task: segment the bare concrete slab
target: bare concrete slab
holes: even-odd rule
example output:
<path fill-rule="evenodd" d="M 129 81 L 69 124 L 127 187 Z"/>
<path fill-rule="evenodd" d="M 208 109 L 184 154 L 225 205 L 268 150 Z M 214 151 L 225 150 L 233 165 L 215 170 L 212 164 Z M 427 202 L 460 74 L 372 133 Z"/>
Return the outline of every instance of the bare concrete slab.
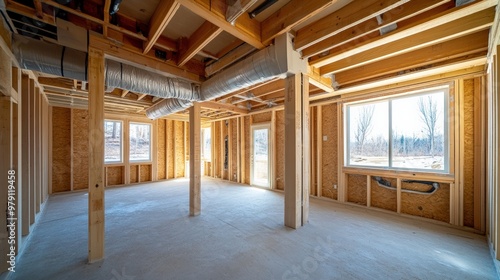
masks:
<path fill-rule="evenodd" d="M 261 279 L 496 279 L 496 272 L 490 255 L 485 237 L 444 226 L 356 207 L 312 199 L 309 225 L 294 231 L 283 226 L 283 194 L 206 178 L 202 183 L 202 215 L 195 217 L 188 217 L 188 180 L 181 179 L 119 188 L 109 188 L 106 192 L 106 259 L 99 263 L 87 264 L 87 194 L 83 192 L 52 195 L 28 246 L 10 279 Z"/>

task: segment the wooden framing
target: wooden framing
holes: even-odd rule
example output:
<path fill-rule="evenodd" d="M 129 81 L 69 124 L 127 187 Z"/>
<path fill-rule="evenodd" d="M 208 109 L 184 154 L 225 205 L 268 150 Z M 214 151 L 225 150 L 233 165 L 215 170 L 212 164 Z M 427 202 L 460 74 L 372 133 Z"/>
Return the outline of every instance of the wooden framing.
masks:
<path fill-rule="evenodd" d="M 188 45 L 185 50 L 181 49 L 180 56 L 178 61 L 178 65 L 181 66 L 185 65 L 185 64 L 207 45 L 224 30 L 221 28 L 208 21 L 205 21 L 191 36 L 188 40 Z"/>
<path fill-rule="evenodd" d="M 271 127 L 270 131 L 271 151 L 271 155 L 270 182 L 270 188 L 273 189 L 277 189 L 277 183 L 276 179 L 277 169 L 277 154 L 276 149 L 277 151 L 276 135 L 277 131 L 276 122 L 276 112 L 274 109 L 271 113 Z"/>
<path fill-rule="evenodd" d="M 285 151 L 285 186 L 285 225 L 295 229 L 304 225 L 308 220 L 310 172 L 309 141 L 309 116 L 308 89 L 308 83 L 303 74 L 299 73 L 292 76 L 286 79 L 285 94 Z"/>
<path fill-rule="evenodd" d="M 240 160 L 241 165 L 240 169 L 241 173 L 241 183 L 245 183 L 246 182 L 245 177 L 246 179 L 246 158 L 245 154 L 246 146 L 245 127 L 245 117 L 240 117 L 240 122 L 241 122 L 240 126 L 241 142 Z"/>
<path fill-rule="evenodd" d="M 147 40 L 144 44 L 143 53 L 145 54 L 149 52 L 160 36 L 168 24 L 174 16 L 180 5 L 176 0 L 161 0 L 156 9 L 149 23 L 150 27 Z"/>
<path fill-rule="evenodd" d="M 21 148 L 22 160 L 21 158 L 22 168 L 21 172 L 22 176 L 22 235 L 24 236 L 30 234 L 30 214 L 31 212 L 30 207 L 31 185 L 30 181 L 32 180 L 30 169 L 31 168 L 30 161 L 30 113 L 30 104 L 29 100 L 30 96 L 30 80 L 28 76 L 23 74 L 22 76 L 21 95 L 21 114 L 22 112 L 21 122 L 22 132 L 21 130 L 22 140 Z"/>
<path fill-rule="evenodd" d="M 317 197 L 322 197 L 323 175 L 322 169 L 323 165 L 323 135 L 322 112 L 323 109 L 321 105 L 316 107 L 316 121 L 317 119 L 316 128 L 316 139 L 317 167 L 317 173 L 315 174 L 317 179 L 317 186 L 316 193 Z"/>
<path fill-rule="evenodd" d="M 105 221 L 104 204 L 104 105 L 104 52 L 93 48 L 89 48 L 89 61 L 88 63 L 89 75 L 89 169 L 89 228 L 88 247 L 89 251 L 88 260 L 91 264 L 104 258 L 104 235 L 105 231 L 104 226 Z"/>
<path fill-rule="evenodd" d="M 367 177 L 367 205 L 365 206 L 370 207 L 371 207 L 371 176 L 369 175 L 365 176 Z"/>
<path fill-rule="evenodd" d="M 30 161 L 29 163 L 30 167 L 30 199 L 30 217 L 29 221 L 31 226 L 35 222 L 36 210 L 35 204 L 36 198 L 36 171 L 35 152 L 36 154 L 35 145 L 35 135 L 36 131 L 35 122 L 36 118 L 35 113 L 35 97 L 36 93 L 35 88 L 35 84 L 34 80 L 30 79 L 30 91 L 29 100 L 25 101 L 29 103 L 30 113 L 29 117 L 30 131 L 29 145 Z"/>
<path fill-rule="evenodd" d="M 200 105 L 198 102 L 194 102 L 192 107 L 189 109 L 190 137 L 190 178 L 189 201 L 189 209 L 190 216 L 198 216 L 201 212 L 201 152 L 200 148 L 201 138 L 200 139 L 201 127 Z"/>

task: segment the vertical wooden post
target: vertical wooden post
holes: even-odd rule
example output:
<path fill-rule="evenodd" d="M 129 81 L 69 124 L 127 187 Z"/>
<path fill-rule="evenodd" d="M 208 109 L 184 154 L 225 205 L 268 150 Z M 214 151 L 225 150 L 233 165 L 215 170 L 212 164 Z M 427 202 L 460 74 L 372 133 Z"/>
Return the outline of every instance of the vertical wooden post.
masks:
<path fill-rule="evenodd" d="M 215 122 L 212 122 L 211 125 L 211 169 L 211 177 L 215 178 Z"/>
<path fill-rule="evenodd" d="M 245 181 L 246 175 L 246 158 L 245 154 L 246 150 L 245 121 L 243 115 L 240 119 L 241 123 L 240 127 L 241 139 L 240 137 L 241 143 L 241 151 L 239 151 L 241 155 L 241 163 L 240 161 L 241 167 L 240 166 L 241 175 L 241 183 L 245 184 L 247 182 Z"/>
<path fill-rule="evenodd" d="M 285 149 L 287 152 L 285 154 L 285 212 L 284 216 L 285 226 L 293 228 L 297 228 L 305 224 L 308 218 L 309 186 L 309 163 L 310 159 L 308 150 L 309 146 L 309 115 L 308 92 L 308 86 L 307 79 L 304 79 L 303 74 L 299 73 L 286 79 L 285 86 Z"/>
<path fill-rule="evenodd" d="M 494 84 L 493 93 L 494 97 L 492 101 L 493 109 L 492 107 L 493 115 L 493 145 L 491 151 L 493 154 L 493 166 L 491 166 L 493 177 L 494 175 L 493 186 L 495 190 L 494 203 L 496 207 L 491 210 L 495 211 L 494 219 L 495 233 L 494 240 L 495 238 L 495 249 L 496 259 L 500 261 L 500 233 L 499 229 L 500 221 L 500 192 L 499 188 L 500 168 L 500 138 L 499 140 L 500 123 L 499 119 L 500 115 L 500 100 L 499 96 L 500 92 L 500 45 L 498 45 L 495 61 L 494 73 Z"/>
<path fill-rule="evenodd" d="M 36 157 L 37 174 L 36 197 L 36 212 L 39 213 L 41 208 L 42 198 L 41 200 L 42 194 L 42 162 L 41 129 L 42 124 L 41 119 L 41 93 L 40 88 L 37 87 L 36 90 Z"/>
<path fill-rule="evenodd" d="M 401 197 L 401 192 L 402 182 L 401 178 L 397 178 L 397 209 L 397 213 L 401 213 L 401 208 L 402 204 Z"/>
<path fill-rule="evenodd" d="M 21 96 L 22 132 L 21 130 L 22 138 L 21 150 L 22 158 L 22 192 L 23 195 L 22 200 L 22 236 L 29 234 L 30 230 L 30 200 L 31 192 L 30 187 L 32 178 L 30 175 L 30 116 L 30 104 L 29 100 L 30 92 L 30 78 L 26 75 L 22 75 Z"/>
<path fill-rule="evenodd" d="M 338 165 L 337 167 L 338 173 L 337 200 L 340 202 L 347 202 L 347 187 L 348 185 L 347 174 L 343 173 L 344 157 L 344 150 L 343 113 L 343 107 L 342 103 L 337 103 L 336 108 L 337 106 L 337 151 L 338 157 L 337 161 Z"/>
<path fill-rule="evenodd" d="M 190 136 L 190 183 L 189 196 L 190 212 L 190 216 L 196 216 L 200 214 L 201 210 L 201 161 L 201 155 L 200 144 L 201 140 L 200 136 L 201 130 L 200 120 L 201 122 L 200 111 L 200 105 L 198 102 L 194 102 L 192 107 L 189 110 Z"/>
<path fill-rule="evenodd" d="M 173 165 L 173 178 L 177 178 L 177 164 L 176 160 L 177 150 L 176 140 L 177 136 L 177 127 L 176 122 L 178 122 L 174 120 L 172 121 L 173 131 L 173 137 L 172 135 L 173 141 L 172 149 Z"/>
<path fill-rule="evenodd" d="M 36 188 L 36 170 L 35 157 L 36 153 L 35 146 L 35 123 L 36 117 L 35 112 L 35 98 L 34 100 L 35 92 L 35 85 L 34 80 L 30 79 L 30 93 L 28 97 L 29 99 L 30 118 L 29 123 L 30 137 L 29 142 L 30 163 L 30 199 L 30 225 L 35 222 L 36 206 L 35 208 Z"/>
<path fill-rule="evenodd" d="M 321 105 L 317 107 L 316 116 L 317 121 L 316 125 L 317 125 L 316 129 L 317 139 L 316 137 L 317 145 L 317 175 L 316 173 L 317 179 L 317 188 L 316 193 L 318 197 L 322 197 L 322 170 L 323 164 L 322 145 L 323 141 L 322 132 L 322 107 Z"/>
<path fill-rule="evenodd" d="M 185 168 L 185 163 L 187 159 L 187 123 L 185 120 L 183 123 L 183 152 L 184 166 Z M 184 177 L 187 177 L 187 173 L 185 169 L 184 172 Z"/>
<path fill-rule="evenodd" d="M 236 150 L 237 151 L 236 154 L 237 158 L 236 162 L 237 170 L 237 182 L 240 183 L 241 183 L 241 160 L 240 151 L 241 147 L 240 143 L 241 139 L 240 120 L 239 116 L 237 119 L 236 117 L 236 125 L 237 123 L 236 132 L 237 136 L 236 145 L 237 145 Z"/>
<path fill-rule="evenodd" d="M 88 260 L 91 263 L 100 260 L 104 258 L 104 229 L 105 221 L 104 212 L 105 208 L 104 197 L 104 55 L 102 51 L 91 48 L 89 48 L 88 69 L 89 103 L 89 221 L 89 226 L 88 247 L 89 251 Z"/>
<path fill-rule="evenodd" d="M 234 179 L 232 172 L 232 163 L 233 165 L 232 156 L 232 122 L 231 120 L 227 120 L 228 124 L 227 131 L 228 139 L 228 143 L 227 148 L 228 146 L 228 153 L 227 151 L 228 157 L 228 165 L 227 172 L 228 176 L 227 177 L 228 181 L 233 181 Z"/>
<path fill-rule="evenodd" d="M 371 176 L 369 175 L 367 175 L 367 207 L 371 207 Z"/>
<path fill-rule="evenodd" d="M 224 121 L 219 121 L 220 127 L 219 133 L 220 135 L 220 151 L 219 149 L 220 157 L 219 163 L 220 165 L 220 178 L 223 179 L 224 179 L 224 172 L 225 154 L 225 149 L 224 136 L 223 131 Z"/>
<path fill-rule="evenodd" d="M 277 167 L 276 136 L 276 111 L 274 110 L 272 111 L 271 122 L 271 139 L 270 137 L 271 145 L 271 171 L 270 176 L 271 180 L 271 186 L 272 190 L 277 188 L 277 183 L 276 178 L 277 170 L 276 165 Z"/>
<path fill-rule="evenodd" d="M 168 125 L 169 121 L 167 119 L 163 120 L 165 121 L 165 170 L 166 174 L 164 178 L 169 179 L 168 172 L 169 174 L 169 152 L 168 135 L 169 135 L 168 131 Z"/>
<path fill-rule="evenodd" d="M 485 150 L 486 144 L 484 141 L 485 137 L 484 132 L 484 101 L 482 87 L 483 89 L 483 78 L 475 78 L 474 81 L 474 228 L 478 230 L 484 230 L 484 211 L 485 207 L 484 200 L 484 193 L 483 191 L 485 186 L 484 182 L 485 176 Z"/>

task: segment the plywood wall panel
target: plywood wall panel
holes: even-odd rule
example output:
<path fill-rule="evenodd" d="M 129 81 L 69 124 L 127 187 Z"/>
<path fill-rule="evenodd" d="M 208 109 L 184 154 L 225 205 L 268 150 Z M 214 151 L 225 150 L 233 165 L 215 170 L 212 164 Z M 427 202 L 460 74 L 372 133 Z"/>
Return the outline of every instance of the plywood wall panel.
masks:
<path fill-rule="evenodd" d="M 157 125 L 158 129 L 157 130 L 158 132 L 156 136 L 157 142 L 157 175 L 159 180 L 166 179 L 166 145 L 165 147 L 166 139 L 165 135 L 166 131 L 166 120 L 162 119 L 159 119 Z"/>
<path fill-rule="evenodd" d="M 138 181 L 137 173 L 138 171 L 138 165 L 131 165 L 130 168 L 130 183 L 137 183 Z"/>
<path fill-rule="evenodd" d="M 124 167 L 122 166 L 115 166 L 111 167 L 107 167 L 107 174 L 106 172 L 107 184 L 108 186 L 112 186 L 124 184 L 123 179 L 124 172 Z"/>
<path fill-rule="evenodd" d="M 350 174 L 348 176 L 348 182 L 347 191 L 348 197 L 347 201 L 350 202 L 362 205 L 367 205 L 367 176 L 364 175 Z"/>
<path fill-rule="evenodd" d="M 71 109 L 57 107 L 53 107 L 52 110 L 52 174 L 52 191 L 54 192 L 71 191 Z"/>
<path fill-rule="evenodd" d="M 334 199 L 337 199 L 337 189 L 334 188 L 334 184 L 338 186 L 338 130 L 337 116 L 338 104 L 329 104 L 331 105 L 322 106 L 322 113 L 323 121 L 322 125 L 323 131 L 321 136 L 323 140 L 323 158 L 322 175 L 322 196 Z M 326 141 L 323 139 L 326 135 Z"/>
<path fill-rule="evenodd" d="M 238 134 L 237 127 L 237 119 L 231 119 L 230 122 L 231 127 L 232 125 L 231 135 L 229 136 L 231 140 L 231 162 L 232 162 L 230 174 L 230 180 L 233 181 L 237 181 L 237 174 L 238 170 L 237 165 L 237 152 L 238 154 L 237 147 L 238 147 L 237 142 L 237 132 Z"/>
<path fill-rule="evenodd" d="M 397 211 L 397 193 L 396 189 L 393 190 L 382 187 L 378 185 L 377 180 L 376 182 L 372 176 L 371 181 L 371 206 L 392 211 Z M 397 180 L 393 178 L 382 178 L 385 180 L 390 182 L 391 186 L 396 187 L 397 185 Z"/>
<path fill-rule="evenodd" d="M 174 139 L 175 139 L 173 131 L 173 120 L 166 120 L 166 126 L 167 136 L 166 140 L 168 143 L 167 159 L 168 163 L 167 165 L 168 169 L 168 178 L 174 178 Z"/>
<path fill-rule="evenodd" d="M 266 112 L 264 113 L 256 114 L 251 116 L 252 118 L 252 123 L 257 124 L 255 123 L 260 123 L 271 122 L 272 114 L 271 112 Z"/>
<path fill-rule="evenodd" d="M 284 116 L 284 112 L 285 111 L 281 110 L 276 112 L 276 133 L 275 137 L 276 141 L 276 175 L 275 173 L 276 179 L 276 188 L 284 191 L 284 173 L 285 151 L 285 136 L 284 132 L 285 126 Z"/>
<path fill-rule="evenodd" d="M 441 183 L 439 189 L 432 195 L 417 194 L 402 192 L 401 195 L 401 213 L 423 217 L 445 222 L 448 223 L 450 217 L 449 213 L 450 205 L 450 185 L 448 184 Z M 402 189 L 411 189 L 415 187 L 410 184 L 402 182 Z"/>
<path fill-rule="evenodd" d="M 73 146 L 72 152 L 73 154 L 73 190 L 88 189 L 88 164 L 89 160 L 88 158 L 89 152 L 88 123 L 89 123 L 87 110 L 73 109 L 72 118 Z"/>
<path fill-rule="evenodd" d="M 147 182 L 152 180 L 151 177 L 151 165 L 141 165 L 140 168 L 140 182 Z"/>
<path fill-rule="evenodd" d="M 175 150 L 174 152 L 175 156 L 174 160 L 175 160 L 176 171 L 175 176 L 176 178 L 180 177 L 184 177 L 185 164 L 184 157 L 184 139 L 183 137 L 184 133 L 183 122 L 181 121 L 174 121 L 175 131 L 174 139 L 175 137 Z"/>
<path fill-rule="evenodd" d="M 463 99 L 464 107 L 464 128 L 463 126 L 464 134 L 464 171 L 464 180 L 463 184 L 464 194 L 464 226 L 474 227 L 474 121 L 474 79 L 469 79 L 464 81 L 464 101 Z"/>

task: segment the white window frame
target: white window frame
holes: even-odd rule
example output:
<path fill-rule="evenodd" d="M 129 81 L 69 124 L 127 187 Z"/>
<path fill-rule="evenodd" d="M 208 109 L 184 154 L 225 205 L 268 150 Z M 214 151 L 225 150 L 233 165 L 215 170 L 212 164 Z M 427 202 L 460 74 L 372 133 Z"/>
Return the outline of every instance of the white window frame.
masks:
<path fill-rule="evenodd" d="M 251 137 L 250 154 L 250 185 L 255 186 L 266 188 L 272 188 L 271 178 L 272 164 L 273 166 L 272 149 L 271 136 L 272 132 L 271 127 L 271 123 L 262 123 L 256 124 L 251 126 L 251 132 L 250 139 Z M 268 129 L 268 180 L 267 185 L 263 185 L 255 184 L 254 179 L 254 159 L 253 161 L 254 155 L 254 131 L 259 129 Z"/>
<path fill-rule="evenodd" d="M 450 133 L 450 120 L 449 111 L 451 106 L 449 101 L 451 93 L 449 86 L 428 89 L 401 94 L 378 98 L 369 99 L 361 101 L 345 103 L 343 107 L 345 113 L 344 118 L 344 167 L 350 168 L 377 169 L 400 171 L 411 171 L 440 174 L 450 174 L 450 143 L 449 139 Z M 443 121 L 444 149 L 443 162 L 444 166 L 443 170 L 430 169 L 414 168 L 394 167 L 392 162 L 393 158 L 393 142 L 392 119 L 392 101 L 411 97 L 427 95 L 442 90 L 444 98 L 443 103 L 444 104 L 443 113 L 444 123 Z M 350 130 L 349 107 L 353 105 L 367 105 L 371 103 L 377 103 L 383 101 L 388 101 L 388 143 L 388 166 L 384 167 L 372 165 L 354 165 L 350 164 Z"/>
<path fill-rule="evenodd" d="M 140 122 L 130 121 L 128 124 L 128 131 L 129 129 L 128 138 L 129 151 L 128 156 L 129 162 L 136 163 L 150 163 L 153 161 L 152 152 L 154 135 L 153 134 L 153 127 L 151 123 Z M 149 159 L 132 159 L 131 156 L 132 149 L 130 148 L 131 146 L 131 138 L 132 140 L 131 133 L 131 126 L 134 125 L 145 125 L 149 126 L 150 131 L 149 148 Z"/>
<path fill-rule="evenodd" d="M 105 164 L 119 164 L 124 162 L 124 152 L 123 154 L 124 148 L 124 122 L 120 120 L 110 119 L 105 119 L 104 126 L 105 128 L 106 126 L 106 122 L 113 122 L 120 123 L 121 128 L 120 131 L 120 160 L 106 160 L 106 156 L 105 158 L 106 152 L 106 142 L 104 143 L 105 147 L 104 156 L 104 160 Z"/>

